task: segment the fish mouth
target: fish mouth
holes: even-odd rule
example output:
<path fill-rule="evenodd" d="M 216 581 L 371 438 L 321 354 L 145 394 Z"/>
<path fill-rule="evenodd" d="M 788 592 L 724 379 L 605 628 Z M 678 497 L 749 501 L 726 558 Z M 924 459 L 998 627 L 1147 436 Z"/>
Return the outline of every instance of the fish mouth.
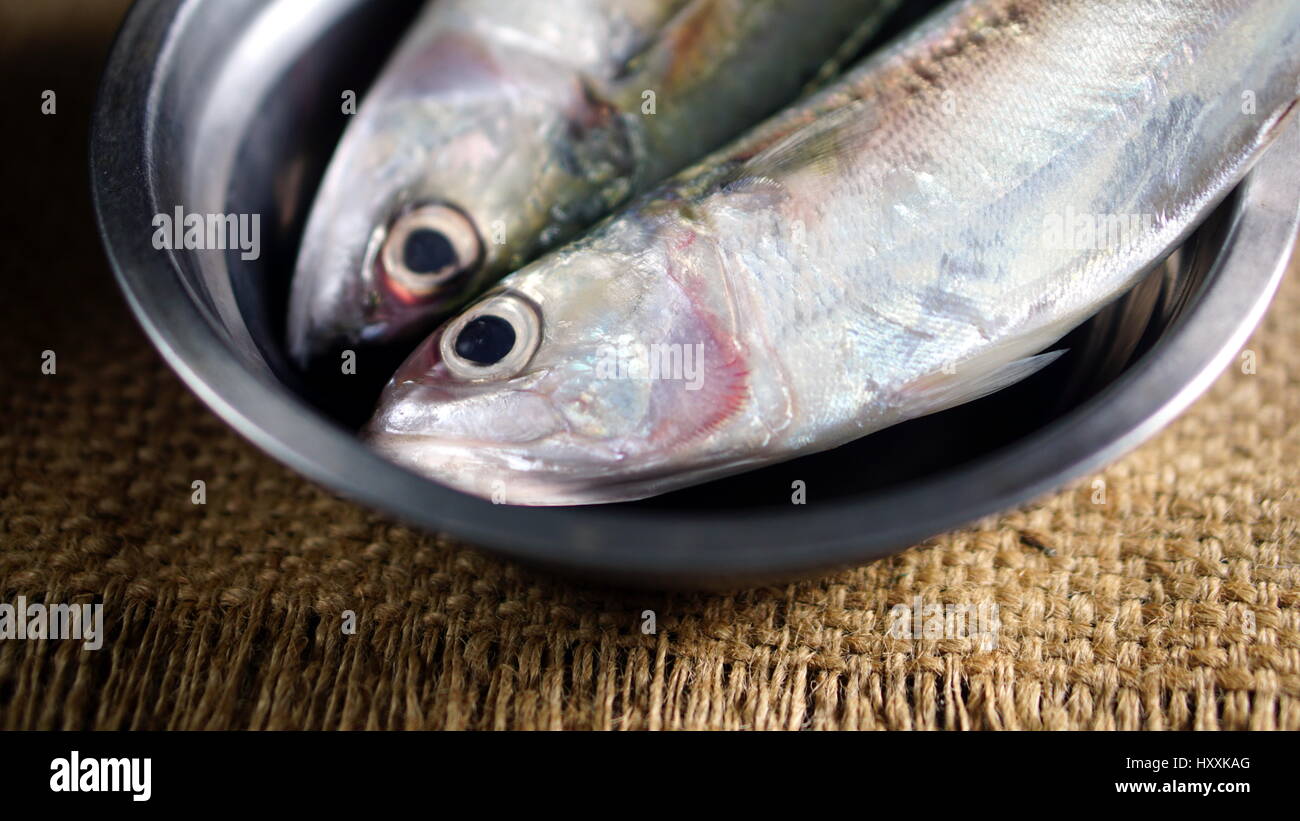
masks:
<path fill-rule="evenodd" d="M 388 386 L 388 400 L 360 433 L 362 440 L 377 453 L 407 470 L 451 488 L 500 504 L 535 506 L 557 506 L 622 501 L 635 497 L 608 492 L 628 458 L 610 445 L 573 434 L 546 395 L 524 389 L 497 396 L 463 396 L 453 387 L 422 381 L 395 381 Z M 505 402 L 510 410 L 486 421 L 479 414 L 483 407 Z"/>
<path fill-rule="evenodd" d="M 649 467 L 629 472 L 606 460 L 542 460 L 483 441 L 449 439 L 425 434 L 366 431 L 361 436 L 376 453 L 421 478 L 497 504 L 538 507 L 578 506 L 634 502 L 657 495 L 674 486 L 674 479 L 681 472 L 670 466 Z M 704 465 L 693 471 L 701 482 L 746 470 L 744 465 Z"/>
<path fill-rule="evenodd" d="M 570 473 L 557 470 L 533 457 L 529 457 L 486 441 L 453 439 L 423 434 L 367 431 L 362 433 L 363 441 L 382 456 L 425 479 L 430 479 L 450 488 L 499 504 L 527 506 L 569 506 L 624 501 L 631 497 L 610 494 L 600 482 L 581 472 Z"/>
<path fill-rule="evenodd" d="M 479 437 L 462 437 L 409 430 L 380 429 L 373 423 L 360 433 L 362 440 L 376 453 L 421 478 L 497 504 L 544 507 L 607 504 L 638 501 L 661 493 L 681 473 L 678 464 L 642 460 L 604 445 L 580 441 L 564 433 L 545 437 L 545 454 L 539 455 L 539 440 L 507 444 Z M 724 476 L 744 469 L 743 465 L 721 463 L 699 465 L 693 470 L 705 479 Z"/>
<path fill-rule="evenodd" d="M 547 497 L 535 491 L 520 493 L 522 484 L 504 465 L 494 465 L 488 455 L 493 453 L 486 445 L 404 433 L 364 433 L 363 438 L 371 448 L 399 466 L 449 487 L 496 503 L 515 504 L 537 504 L 533 500 Z"/>

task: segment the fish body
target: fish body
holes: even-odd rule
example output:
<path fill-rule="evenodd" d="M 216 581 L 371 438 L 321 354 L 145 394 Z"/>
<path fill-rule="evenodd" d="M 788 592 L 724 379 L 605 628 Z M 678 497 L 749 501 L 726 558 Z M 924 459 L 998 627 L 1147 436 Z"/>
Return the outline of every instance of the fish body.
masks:
<path fill-rule="evenodd" d="M 940 13 L 821 93 L 639 199 L 592 233 L 524 268 L 423 343 L 391 381 L 365 434 L 381 453 L 451 486 L 503 502 L 540 505 L 629 501 L 844 444 L 887 426 L 978 398 L 1036 372 L 1056 356 L 1044 350 L 1139 280 L 1241 179 L 1295 106 L 1300 90 L 1300 4 L 1285 0 L 1137 0 L 1120 4 L 1093 0 L 967 0 Z M 509 355 L 494 359 L 509 335 Z"/>
<path fill-rule="evenodd" d="M 898 0 L 552 0 L 435 0 L 425 11 L 367 95 L 332 159 L 306 226 L 291 293 L 288 334 L 291 355 L 302 367 L 345 348 L 419 340 L 444 316 L 496 279 L 595 222 L 626 199 L 716 148 L 789 102 L 843 41 L 875 27 Z"/>

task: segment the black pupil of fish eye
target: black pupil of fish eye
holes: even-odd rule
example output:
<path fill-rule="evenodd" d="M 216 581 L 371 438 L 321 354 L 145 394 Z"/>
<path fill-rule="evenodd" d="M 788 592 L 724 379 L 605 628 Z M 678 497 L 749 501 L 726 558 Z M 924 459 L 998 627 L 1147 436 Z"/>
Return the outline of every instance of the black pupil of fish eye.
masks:
<path fill-rule="evenodd" d="M 430 274 L 438 272 L 457 263 L 456 251 L 443 233 L 429 228 L 420 228 L 413 231 L 407 236 L 403 248 L 403 263 L 410 272 L 421 274 Z"/>
<path fill-rule="evenodd" d="M 507 320 L 494 315 L 482 315 L 472 320 L 464 326 L 457 337 L 455 344 L 455 352 L 464 359 L 479 365 L 486 366 L 495 364 L 508 355 L 514 346 L 516 339 L 515 330 Z"/>

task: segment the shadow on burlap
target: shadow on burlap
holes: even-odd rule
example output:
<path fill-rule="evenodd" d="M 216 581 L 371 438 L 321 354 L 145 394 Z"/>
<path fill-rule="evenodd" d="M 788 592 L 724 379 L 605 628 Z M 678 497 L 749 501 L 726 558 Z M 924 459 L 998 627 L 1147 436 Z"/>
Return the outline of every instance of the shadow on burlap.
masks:
<path fill-rule="evenodd" d="M 1233 366 L 1195 407 L 1155 440 L 1098 476 L 1025 508 L 940 537 L 870 566 L 813 581 L 722 595 L 661 595 L 594 590 L 510 565 L 445 538 L 419 534 L 333 497 L 287 471 L 240 440 L 190 395 L 146 343 L 117 296 L 93 236 L 81 162 L 89 84 L 105 46 L 102 21 L 55 26 L 62 39 L 42 40 L 8 19 L 0 56 L 18 99 L 34 101 L 6 137 L 22 162 L 0 211 L 4 225 L 21 226 L 2 247 L 5 384 L 0 417 L 0 601 L 104 602 L 107 641 L 97 653 L 66 641 L 0 641 L 0 728 L 1300 728 L 1300 578 L 1295 487 L 1300 476 L 1300 278 L 1294 270 L 1250 347 L 1258 361 L 1255 375 Z M 970 639 L 904 641 L 886 636 L 892 606 L 925 603 L 997 605 L 1001 624 L 993 648 Z M 59 87 L 59 115 L 39 116 L 39 89 Z M 39 375 L 41 351 L 57 351 L 58 375 Z M 207 505 L 190 503 L 194 479 L 207 481 Z M 657 635 L 640 632 L 646 608 L 657 613 Z M 359 616 L 354 636 L 339 629 L 348 609 Z M 1094 504 L 1094 479 L 1105 480 L 1105 504 Z"/>

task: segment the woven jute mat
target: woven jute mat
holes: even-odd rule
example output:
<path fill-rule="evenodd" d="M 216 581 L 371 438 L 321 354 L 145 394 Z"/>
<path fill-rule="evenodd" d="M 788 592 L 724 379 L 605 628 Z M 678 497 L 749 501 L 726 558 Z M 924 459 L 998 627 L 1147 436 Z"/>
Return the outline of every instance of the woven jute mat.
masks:
<path fill-rule="evenodd" d="M 55 39 L 32 38 L 7 19 L 0 66 L 30 110 L 17 113 L 4 148 L 20 158 L 0 200 L 0 223 L 11 229 L 0 249 L 5 295 L 0 302 L 4 384 L 0 402 L 0 602 L 103 603 L 105 637 L 99 651 L 68 640 L 0 640 L 0 728 L 1300 728 L 1300 578 L 1296 488 L 1300 470 L 1300 271 L 1293 270 L 1250 348 L 1255 373 L 1232 366 L 1205 397 L 1159 437 L 1102 473 L 1028 507 L 928 541 L 873 565 L 816 580 L 725 595 L 612 593 L 513 566 L 448 538 L 418 533 L 336 498 L 289 472 L 233 434 L 179 383 L 126 314 L 94 239 L 83 171 L 84 126 L 107 27 L 68 19 Z M 888 634 L 896 605 L 997 605 L 997 630 L 989 637 L 912 638 Z M 43 88 L 59 88 L 57 115 L 38 114 Z M 205 506 L 191 503 L 195 478 L 207 482 Z M 46 350 L 57 355 L 55 375 L 40 373 Z M 644 610 L 655 611 L 656 633 L 642 633 Z M 347 610 L 357 614 L 354 634 L 341 629 Z"/>

